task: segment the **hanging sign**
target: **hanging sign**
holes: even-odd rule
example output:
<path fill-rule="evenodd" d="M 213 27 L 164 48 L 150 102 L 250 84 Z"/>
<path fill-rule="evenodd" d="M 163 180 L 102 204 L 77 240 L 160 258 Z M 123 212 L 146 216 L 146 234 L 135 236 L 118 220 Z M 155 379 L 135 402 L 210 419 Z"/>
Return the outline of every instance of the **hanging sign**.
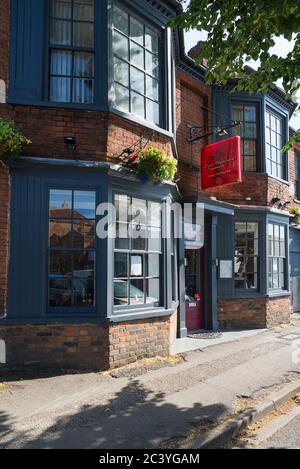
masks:
<path fill-rule="evenodd" d="M 242 171 L 241 148 L 241 141 L 240 137 L 233 137 L 214 144 L 206 146 L 202 149 L 201 160 L 201 181 L 203 190 L 242 182 Z"/>

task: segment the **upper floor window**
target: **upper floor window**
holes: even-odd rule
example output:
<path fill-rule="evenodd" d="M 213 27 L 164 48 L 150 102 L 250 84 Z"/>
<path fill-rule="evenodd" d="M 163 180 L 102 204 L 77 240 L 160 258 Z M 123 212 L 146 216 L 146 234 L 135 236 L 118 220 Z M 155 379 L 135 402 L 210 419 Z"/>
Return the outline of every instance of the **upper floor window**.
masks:
<path fill-rule="evenodd" d="M 286 227 L 276 224 L 269 224 L 268 231 L 268 245 L 269 267 L 268 273 L 269 275 L 269 289 L 280 289 L 284 290 L 286 286 L 285 275 L 287 266 L 286 263 Z"/>
<path fill-rule="evenodd" d="M 295 151 L 294 154 L 295 176 L 295 198 L 298 200 L 300 200 L 300 153 L 297 151 Z"/>
<path fill-rule="evenodd" d="M 284 179 L 285 175 L 285 164 L 284 157 L 281 152 L 283 147 L 283 118 L 280 117 L 274 114 L 267 110 L 266 115 L 266 152 L 267 168 L 267 172 L 273 176 L 279 178 Z"/>
<path fill-rule="evenodd" d="M 113 11 L 113 50 L 114 74 L 115 107 L 123 111 L 132 113 L 144 119 L 159 125 L 161 120 L 160 103 L 161 103 L 160 82 L 161 78 L 160 71 L 160 47 L 161 35 L 158 30 L 150 26 L 136 16 L 133 16 L 119 6 L 115 5 Z"/>
<path fill-rule="evenodd" d="M 259 268 L 259 224 L 251 222 L 237 222 L 235 225 L 235 289 L 254 290 L 258 290 Z"/>
<path fill-rule="evenodd" d="M 49 83 L 50 89 L 49 93 L 50 97 L 50 101 L 66 103 L 92 104 L 94 101 L 94 85 L 95 81 L 94 74 L 95 57 L 94 46 L 94 0 L 50 0 L 50 72 Z"/>
<path fill-rule="evenodd" d="M 234 103 L 232 107 L 233 109 L 233 120 L 238 121 L 242 124 L 234 129 L 234 134 L 241 137 L 243 162 L 243 171 L 248 172 L 254 172 L 258 170 L 257 165 L 258 142 L 257 119 L 257 105 L 238 103 Z"/>

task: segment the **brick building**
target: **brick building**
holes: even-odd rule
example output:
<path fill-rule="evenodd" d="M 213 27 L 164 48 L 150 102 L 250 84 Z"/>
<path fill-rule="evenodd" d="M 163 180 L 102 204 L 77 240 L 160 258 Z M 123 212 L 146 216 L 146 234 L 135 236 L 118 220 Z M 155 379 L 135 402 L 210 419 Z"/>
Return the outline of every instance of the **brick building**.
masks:
<path fill-rule="evenodd" d="M 299 199 L 299 152 L 278 160 L 279 146 L 288 139 L 289 118 L 294 108 L 279 90 L 258 96 L 234 95 L 227 89 L 212 89 L 204 83 L 205 63 L 199 66 L 184 51 L 183 33 L 168 29 L 168 22 L 180 9 L 176 0 L 2 0 L 0 6 L 0 117 L 12 118 L 32 143 L 24 148 L 21 155 L 0 168 L 0 337 L 6 344 L 8 366 L 31 365 L 88 369 L 103 369 L 123 365 L 144 357 L 168 354 L 171 342 L 193 329 L 243 328 L 265 327 L 290 320 L 291 302 L 289 244 L 293 250 L 292 262 L 293 288 L 296 308 L 300 262 L 299 231 L 290 225 L 289 207 Z M 207 137 L 194 144 L 188 143 L 189 127 L 201 127 L 207 131 L 213 125 L 221 128 L 235 120 L 242 122 L 238 131 L 243 143 L 244 176 L 242 184 L 207 192 L 201 190 L 199 157 L 202 146 L 212 142 Z M 157 185 L 143 184 L 120 160 L 123 151 L 144 144 L 164 149 L 178 160 L 180 181 Z M 204 245 L 201 249 L 186 239 L 164 238 L 161 233 L 173 224 L 172 202 L 191 202 L 204 208 L 205 233 Z M 117 206 L 116 239 L 99 239 L 94 230 L 100 214 L 95 208 L 102 203 L 112 202 Z M 147 209 L 150 214 L 144 223 L 140 220 L 134 228 L 157 234 L 148 240 L 122 238 L 120 227 L 130 228 L 130 219 L 121 215 L 132 202 L 138 215 Z"/>

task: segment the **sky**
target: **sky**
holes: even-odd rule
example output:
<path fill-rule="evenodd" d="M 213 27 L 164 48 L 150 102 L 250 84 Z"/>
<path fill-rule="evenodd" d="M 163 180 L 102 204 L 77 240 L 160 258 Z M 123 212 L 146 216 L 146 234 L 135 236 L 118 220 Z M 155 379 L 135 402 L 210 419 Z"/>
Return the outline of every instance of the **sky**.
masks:
<path fill-rule="evenodd" d="M 199 40 L 205 40 L 207 36 L 205 32 L 193 31 L 193 30 L 185 33 L 185 41 L 186 53 L 195 45 L 196 45 Z M 284 57 L 290 52 L 293 46 L 293 43 L 291 43 L 282 37 L 283 38 L 276 38 L 276 43 L 274 47 L 271 51 L 275 54 L 279 56 Z M 296 129 L 300 129 L 300 112 L 298 115 L 294 116 L 291 121 L 291 126 Z M 248 62 L 248 64 L 254 68 L 256 68 L 258 64 L 255 62 Z M 300 91 L 299 93 L 299 100 L 300 98 Z M 277 84 L 280 86 L 280 83 Z"/>

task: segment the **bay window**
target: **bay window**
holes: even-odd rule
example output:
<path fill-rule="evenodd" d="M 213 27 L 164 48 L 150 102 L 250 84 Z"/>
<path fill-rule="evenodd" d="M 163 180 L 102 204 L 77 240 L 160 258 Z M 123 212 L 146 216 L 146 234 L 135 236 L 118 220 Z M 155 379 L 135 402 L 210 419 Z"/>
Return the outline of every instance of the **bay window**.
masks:
<path fill-rule="evenodd" d="M 237 222 L 235 225 L 235 289 L 252 290 L 258 290 L 259 286 L 259 224 L 251 222 Z"/>
<path fill-rule="evenodd" d="M 152 122 L 159 125 L 161 120 L 160 106 L 161 100 L 160 92 L 161 82 L 160 63 L 161 41 L 161 34 L 159 30 L 145 23 L 144 21 L 128 12 L 120 6 L 115 4 L 113 10 L 113 52 L 114 74 L 115 108 L 134 114 L 141 118 Z"/>
<path fill-rule="evenodd" d="M 69 103 L 92 104 L 94 101 L 95 66 L 94 37 L 94 0 L 50 0 L 50 86 L 49 97 L 50 101 L 64 103 Z"/>
<path fill-rule="evenodd" d="M 270 111 L 266 111 L 266 152 L 267 172 L 273 176 L 281 179 L 285 179 L 285 158 L 282 153 L 283 143 L 283 118 Z"/>
<path fill-rule="evenodd" d="M 114 258 L 114 303 L 115 307 L 136 306 L 161 306 L 160 289 L 161 266 L 163 249 L 162 248 L 162 221 L 161 204 L 158 203 L 130 197 L 126 195 L 115 194 L 116 218 L 116 234 Z"/>
<path fill-rule="evenodd" d="M 92 191 L 87 191 L 51 189 L 49 201 L 49 234 L 48 257 L 48 308 L 95 308 L 95 276 L 96 270 L 95 266 L 96 250 L 95 222 L 96 210 L 96 194 Z"/>
<path fill-rule="evenodd" d="M 268 265 L 269 285 L 269 289 L 274 290 L 279 289 L 283 290 L 286 289 L 286 271 L 287 267 L 286 258 L 286 227 L 276 224 L 269 224 L 268 229 L 268 256 L 269 260 Z"/>
<path fill-rule="evenodd" d="M 241 137 L 243 164 L 243 171 L 248 172 L 254 172 L 258 170 L 257 163 L 258 143 L 257 106 L 253 104 L 238 103 L 234 103 L 232 107 L 233 115 L 233 119 L 242 123 L 233 130 L 234 134 Z"/>

